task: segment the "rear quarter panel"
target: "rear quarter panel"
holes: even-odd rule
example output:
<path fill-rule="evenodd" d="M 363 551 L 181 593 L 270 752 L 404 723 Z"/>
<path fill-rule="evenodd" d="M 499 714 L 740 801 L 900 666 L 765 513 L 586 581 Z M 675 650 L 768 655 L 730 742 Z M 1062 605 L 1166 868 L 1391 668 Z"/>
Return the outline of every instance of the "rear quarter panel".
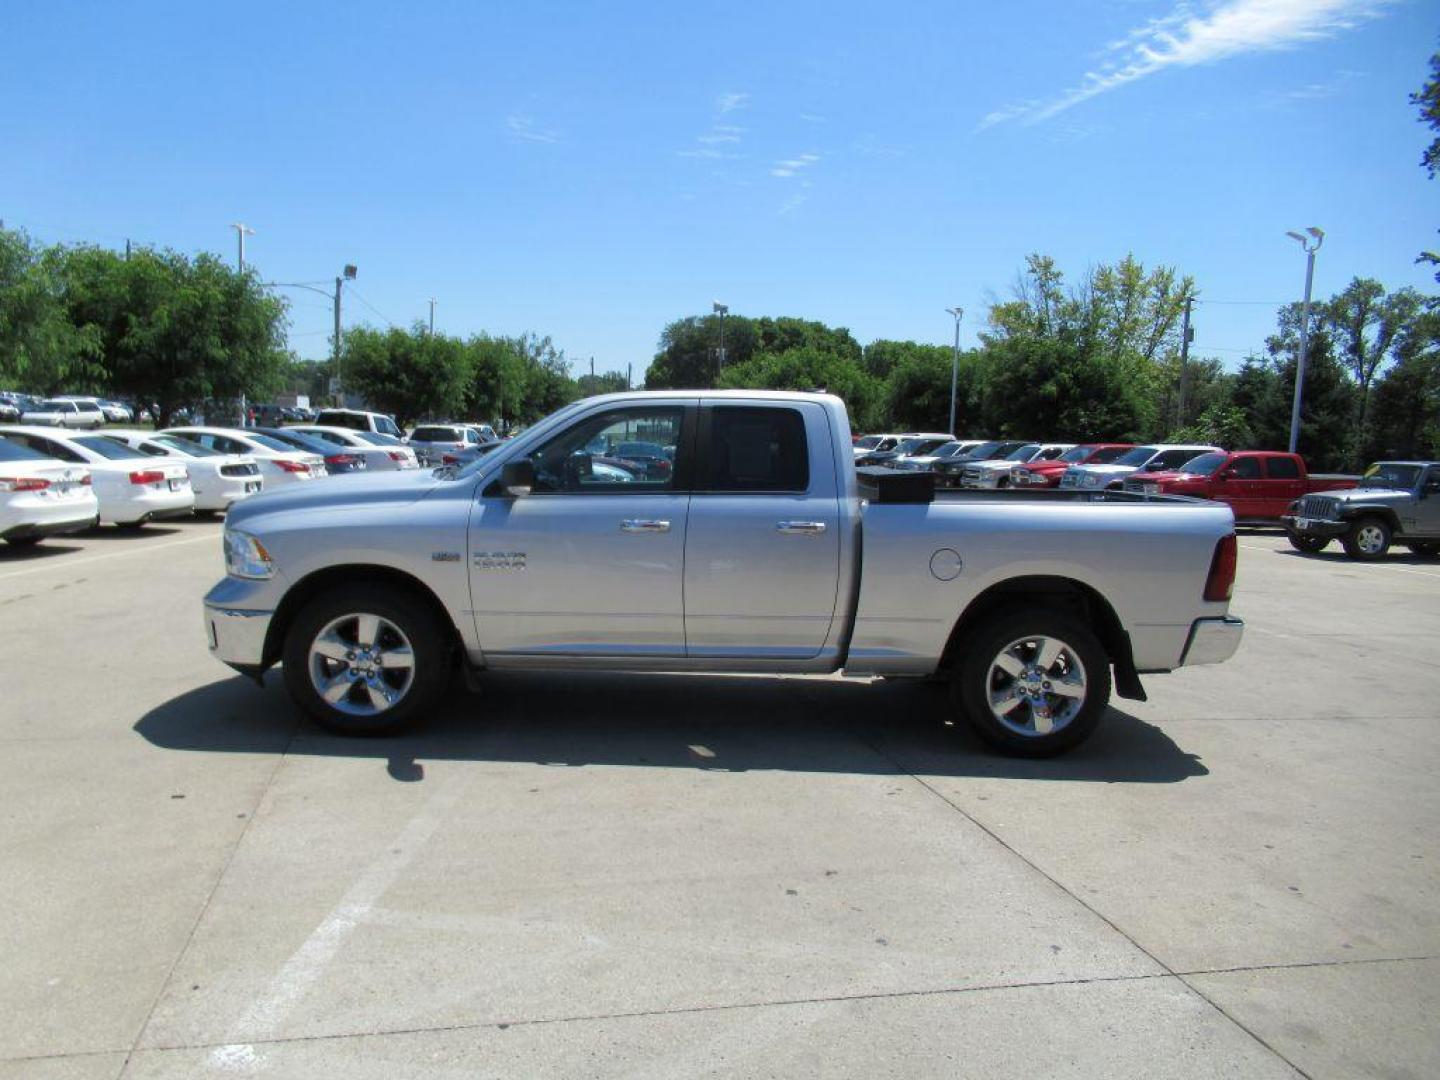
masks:
<path fill-rule="evenodd" d="M 1204 602 L 1202 594 L 1217 540 L 1234 530 L 1230 508 L 1196 503 L 1167 505 L 990 499 L 985 501 L 865 506 L 863 513 L 863 562 L 855 621 L 846 670 L 855 673 L 925 674 L 935 670 L 953 627 L 970 603 L 992 588 L 1012 579 L 1035 576 L 1066 578 L 1091 587 L 1111 605 L 1130 637 L 1138 670 L 1163 671 L 1178 666 L 1194 619 L 1224 615 L 1229 604 Z M 961 556 L 962 570 L 952 581 L 941 580 L 930 568 L 937 551 L 948 548 Z"/>

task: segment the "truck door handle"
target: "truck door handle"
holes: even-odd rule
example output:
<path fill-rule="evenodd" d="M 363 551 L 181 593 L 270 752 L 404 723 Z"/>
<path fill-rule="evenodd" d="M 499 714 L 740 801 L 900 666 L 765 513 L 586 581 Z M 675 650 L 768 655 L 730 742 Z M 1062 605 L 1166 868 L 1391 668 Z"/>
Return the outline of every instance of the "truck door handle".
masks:
<path fill-rule="evenodd" d="M 667 533 L 670 529 L 670 522 L 665 520 L 641 519 L 626 519 L 621 521 L 620 526 L 621 530 L 630 533 Z"/>
<path fill-rule="evenodd" d="M 776 523 L 778 531 L 789 534 L 816 535 L 822 533 L 826 530 L 826 523 L 817 521 L 781 521 Z"/>

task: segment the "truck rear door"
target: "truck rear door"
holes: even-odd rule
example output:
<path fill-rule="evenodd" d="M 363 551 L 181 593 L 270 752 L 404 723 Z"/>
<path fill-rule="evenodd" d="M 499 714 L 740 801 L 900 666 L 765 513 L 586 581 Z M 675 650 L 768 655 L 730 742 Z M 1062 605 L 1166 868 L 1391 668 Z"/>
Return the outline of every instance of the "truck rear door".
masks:
<path fill-rule="evenodd" d="M 703 402 L 697 438 L 697 461 L 685 551 L 684 589 L 687 656 L 806 659 L 819 654 L 829 635 L 836 609 L 839 569 L 841 510 L 839 482 L 826 412 L 817 402 L 729 402 Z"/>
<path fill-rule="evenodd" d="M 1254 516 L 1262 518 L 1278 518 L 1284 514 L 1289 504 L 1307 494 L 1307 484 L 1302 476 L 1299 461 L 1289 455 L 1269 454 L 1262 456 L 1266 477 L 1262 501 L 1256 508 Z"/>

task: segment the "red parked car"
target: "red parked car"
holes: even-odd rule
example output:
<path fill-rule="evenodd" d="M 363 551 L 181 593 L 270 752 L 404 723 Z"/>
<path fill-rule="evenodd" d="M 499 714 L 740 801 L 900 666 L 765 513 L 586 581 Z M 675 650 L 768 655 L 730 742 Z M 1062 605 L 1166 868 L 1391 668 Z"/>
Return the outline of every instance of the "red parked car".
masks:
<path fill-rule="evenodd" d="M 1203 453 L 1175 471 L 1149 474 L 1126 480 L 1124 490 L 1141 493 L 1182 495 L 1209 499 L 1230 505 L 1238 522 L 1277 522 L 1292 502 L 1308 494 L 1356 487 L 1359 477 L 1335 474 L 1309 474 L 1305 462 L 1298 454 L 1264 451 Z"/>
<path fill-rule="evenodd" d="M 1012 486 L 1032 489 L 1058 487 L 1061 478 L 1068 466 L 1080 464 L 1108 464 L 1132 448 L 1135 444 L 1107 443 L 1088 443 L 1073 447 L 1057 458 L 1047 461 L 1038 461 L 1017 466 L 1012 472 L 1010 480 Z"/>

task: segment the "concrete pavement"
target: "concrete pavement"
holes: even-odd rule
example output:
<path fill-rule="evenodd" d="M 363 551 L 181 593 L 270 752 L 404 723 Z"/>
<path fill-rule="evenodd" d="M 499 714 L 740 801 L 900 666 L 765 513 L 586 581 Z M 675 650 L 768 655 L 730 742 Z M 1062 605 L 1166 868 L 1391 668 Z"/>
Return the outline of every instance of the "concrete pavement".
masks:
<path fill-rule="evenodd" d="M 391 1076 L 1429 1076 L 1440 1074 L 1440 852 L 1437 848 L 1440 684 L 1429 644 L 1440 638 L 1440 564 L 1400 555 L 1377 565 L 1295 555 L 1274 534 L 1244 533 L 1235 608 L 1251 629 L 1232 663 L 1147 679 L 1149 703 L 1119 702 L 1094 741 L 1048 763 L 1005 760 L 939 721 L 938 687 L 837 679 L 506 675 L 489 678 L 482 696 L 455 691 L 426 729 L 396 741 L 341 740 L 300 721 L 272 672 L 263 691 L 210 660 L 203 643 L 197 599 L 221 571 L 217 523 L 189 523 L 125 535 L 109 530 L 19 553 L 0 548 L 0 629 L 7 644 L 0 732 L 10 766 L 0 803 L 0 874 L 7 918 L 0 925 L 0 1077 Z"/>

